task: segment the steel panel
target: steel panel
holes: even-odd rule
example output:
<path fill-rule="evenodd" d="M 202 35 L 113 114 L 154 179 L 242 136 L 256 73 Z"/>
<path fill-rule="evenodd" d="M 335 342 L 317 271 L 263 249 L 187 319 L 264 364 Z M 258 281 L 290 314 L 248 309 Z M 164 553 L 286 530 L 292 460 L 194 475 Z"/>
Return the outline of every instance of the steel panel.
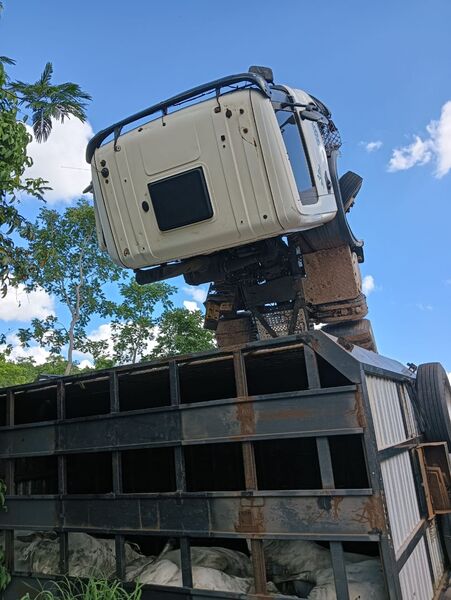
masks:
<path fill-rule="evenodd" d="M 242 438 L 250 439 L 255 436 L 267 436 L 278 437 L 313 433 L 318 431 L 355 429 L 362 426 L 359 417 L 360 413 L 354 385 L 347 387 L 269 395 L 239 399 L 228 403 L 216 402 L 198 404 L 182 411 L 181 417 L 182 421 L 183 441 L 198 442 Z"/>
<path fill-rule="evenodd" d="M 355 385 L 345 387 L 311 391 L 303 391 L 254 397 L 246 400 L 239 399 L 223 400 L 186 405 L 103 415 L 88 418 L 46 423 L 2 429 L 0 436 L 0 458 L 7 458 L 70 452 L 92 452 L 175 444 L 179 441 L 190 443 L 225 441 L 270 436 L 276 437 L 308 435 L 321 431 L 323 435 L 341 433 L 353 433 L 362 426 Z"/>
<path fill-rule="evenodd" d="M 425 542 L 423 537 L 414 550 L 399 574 L 403 600 L 432 600 L 434 593 L 432 581 L 427 558 Z"/>
<path fill-rule="evenodd" d="M 338 496 L 296 496 L 287 492 L 283 495 L 270 496 L 226 495 L 210 497 L 206 495 L 175 494 L 135 497 L 115 496 L 68 497 L 63 500 L 35 497 L 22 498 L 12 497 L 7 498 L 8 512 L 0 513 L 0 529 L 58 529 L 91 531 L 103 531 L 107 533 L 145 533 L 166 536 L 184 535 L 194 537 L 214 536 L 219 537 L 292 537 L 309 535 L 313 537 L 322 535 L 347 539 L 357 536 L 362 539 L 378 539 L 378 531 L 385 529 L 381 504 L 378 497 L 366 495 Z"/>
<path fill-rule="evenodd" d="M 366 375 L 366 380 L 372 416 L 374 424 L 377 446 L 379 450 L 399 444 L 407 439 L 401 407 L 398 392 L 398 388 L 395 382 L 387 379 L 370 375 Z"/>
<path fill-rule="evenodd" d="M 395 552 L 398 558 L 401 553 L 403 544 L 405 543 L 421 520 L 415 486 L 409 451 L 407 450 L 381 462 L 381 468 L 388 512 L 389 519 Z"/>
<path fill-rule="evenodd" d="M 434 587 L 435 589 L 440 584 L 445 568 L 443 551 L 441 545 L 436 518 L 430 521 L 428 528 L 426 530 L 426 536 L 433 573 Z"/>

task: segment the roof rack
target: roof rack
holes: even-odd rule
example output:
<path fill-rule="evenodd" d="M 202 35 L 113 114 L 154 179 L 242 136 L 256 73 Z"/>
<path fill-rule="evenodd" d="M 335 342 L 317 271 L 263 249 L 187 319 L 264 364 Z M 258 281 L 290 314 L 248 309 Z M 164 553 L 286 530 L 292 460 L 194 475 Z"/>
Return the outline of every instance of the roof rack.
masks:
<path fill-rule="evenodd" d="M 90 164 L 95 151 L 110 134 L 114 132 L 114 138 L 115 144 L 119 137 L 124 126 L 161 111 L 163 115 L 167 113 L 168 108 L 195 98 L 210 92 L 215 91 L 218 97 L 222 88 L 245 82 L 255 86 L 265 95 L 269 97 L 270 95 L 268 84 L 262 76 L 258 74 L 248 72 L 224 77 L 196 87 L 176 95 L 166 100 L 142 110 L 100 131 L 89 141 L 86 152 L 86 160 Z"/>

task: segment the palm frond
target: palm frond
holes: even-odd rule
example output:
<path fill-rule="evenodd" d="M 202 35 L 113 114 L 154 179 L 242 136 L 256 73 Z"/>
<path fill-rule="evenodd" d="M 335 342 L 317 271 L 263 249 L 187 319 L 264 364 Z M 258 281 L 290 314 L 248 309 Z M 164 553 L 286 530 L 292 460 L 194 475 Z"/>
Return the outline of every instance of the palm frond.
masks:
<path fill-rule="evenodd" d="M 16 63 L 16 61 L 6 56 L 0 56 L 0 63 L 5 64 L 11 65 L 15 65 Z"/>
<path fill-rule="evenodd" d="M 37 83 L 38 83 L 42 86 L 45 86 L 50 85 L 51 79 L 53 72 L 53 68 L 52 63 L 48 62 L 47 62 L 42 73 L 40 78 Z"/>
<path fill-rule="evenodd" d="M 19 81 L 10 82 L 10 89 L 16 93 L 20 104 L 25 106 L 31 113 L 33 118 L 33 129 L 37 142 L 45 141 L 50 134 L 53 120 L 63 122 L 65 118 L 75 117 L 82 122 L 86 121 L 86 106 L 91 97 L 88 93 L 84 92 L 77 84 L 70 82 L 57 85 L 52 84 L 53 67 L 51 63 L 47 63 L 40 77 L 36 82 L 29 84 Z"/>
<path fill-rule="evenodd" d="M 39 143 L 47 140 L 51 132 L 52 127 L 52 123 L 51 116 L 49 115 L 46 107 L 43 107 L 33 112 L 33 132 L 36 139 Z"/>

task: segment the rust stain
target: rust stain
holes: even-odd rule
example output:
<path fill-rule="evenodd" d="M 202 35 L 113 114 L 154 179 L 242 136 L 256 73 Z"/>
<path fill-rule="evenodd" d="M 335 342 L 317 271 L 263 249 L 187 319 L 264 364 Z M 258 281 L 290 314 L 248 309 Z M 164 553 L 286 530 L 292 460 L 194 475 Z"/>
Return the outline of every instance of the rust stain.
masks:
<path fill-rule="evenodd" d="M 343 496 L 336 496 L 332 497 L 332 506 L 331 504 L 332 511 L 332 515 L 335 520 L 338 520 L 339 516 L 339 508 L 341 503 L 343 502 L 344 498 Z"/>
<path fill-rule="evenodd" d="M 384 509 L 380 496 L 373 495 L 366 500 L 360 513 L 356 513 L 353 520 L 359 523 L 368 523 L 369 531 L 385 531 L 385 526 Z"/>
<path fill-rule="evenodd" d="M 254 434 L 256 430 L 255 417 L 254 406 L 252 401 L 247 398 L 243 398 L 244 401 L 241 401 L 236 404 L 236 417 L 240 425 L 240 435 L 250 435 Z"/>
<path fill-rule="evenodd" d="M 367 425 L 365 414 L 360 386 L 358 386 L 355 395 L 355 401 L 354 408 L 345 413 L 351 416 L 355 416 L 357 423 L 359 427 L 365 428 Z"/>
<path fill-rule="evenodd" d="M 241 507 L 239 513 L 238 522 L 234 527 L 236 532 L 241 533 L 249 533 L 256 534 L 265 532 L 264 517 L 262 507 L 258 506 L 252 506 L 250 507 Z"/>
<path fill-rule="evenodd" d="M 339 521 L 340 505 L 344 500 L 344 496 L 322 496 L 317 498 L 317 502 L 319 510 L 314 518 L 311 518 L 312 522 L 317 522 L 323 520 L 327 515 L 327 519 L 328 518 L 332 517 L 335 521 Z"/>
<path fill-rule="evenodd" d="M 269 411 L 260 415 L 259 419 L 263 421 L 268 421 L 290 419 L 305 419 L 310 417 L 313 413 L 313 411 L 304 409 L 284 409 L 286 410 L 274 411 Z"/>

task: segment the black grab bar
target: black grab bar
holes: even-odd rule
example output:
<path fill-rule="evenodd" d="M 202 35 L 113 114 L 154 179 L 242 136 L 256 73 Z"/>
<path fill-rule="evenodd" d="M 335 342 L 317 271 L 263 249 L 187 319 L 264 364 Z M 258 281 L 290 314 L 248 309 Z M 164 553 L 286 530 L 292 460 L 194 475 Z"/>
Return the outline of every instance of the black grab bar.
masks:
<path fill-rule="evenodd" d="M 116 142 L 124 126 L 160 111 L 165 114 L 168 108 L 189 100 L 214 90 L 215 90 L 218 97 L 220 92 L 221 88 L 244 82 L 250 83 L 258 87 L 265 95 L 269 97 L 270 93 L 268 85 L 265 79 L 260 75 L 250 72 L 224 77 L 196 87 L 181 93 L 132 115 L 98 132 L 88 143 L 86 153 L 86 160 L 90 164 L 95 151 L 110 134 L 114 132 L 114 138 Z"/>

